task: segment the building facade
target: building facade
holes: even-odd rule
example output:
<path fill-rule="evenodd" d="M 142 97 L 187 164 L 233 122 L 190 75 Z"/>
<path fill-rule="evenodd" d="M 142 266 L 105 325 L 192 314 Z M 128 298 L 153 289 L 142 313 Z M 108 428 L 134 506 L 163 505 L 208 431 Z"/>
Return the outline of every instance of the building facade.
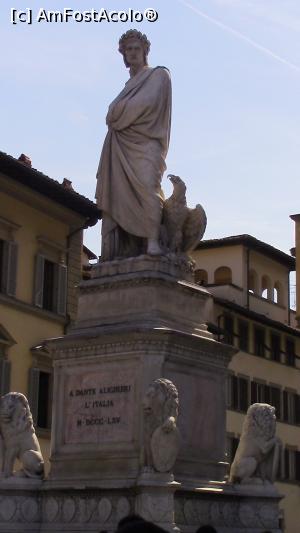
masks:
<path fill-rule="evenodd" d="M 250 404 L 258 402 L 270 403 L 276 407 L 277 431 L 283 445 L 278 475 L 278 489 L 285 497 L 282 501 L 282 523 L 287 533 L 295 533 L 299 531 L 300 509 L 298 504 L 300 497 L 300 332 L 296 327 L 296 313 L 290 309 L 289 296 L 290 290 L 289 273 L 295 269 L 295 262 L 294 258 L 249 235 L 241 235 L 220 239 L 202 241 L 193 254 L 196 265 L 196 282 L 207 287 L 214 299 L 213 315 L 209 327 L 218 340 L 235 346 L 239 350 L 230 363 L 227 396 L 227 411 L 228 461 L 232 461 L 241 433 L 243 420 Z"/>
<path fill-rule="evenodd" d="M 0 152 L 0 395 L 10 391 L 22 392 L 28 397 L 44 456 L 49 457 L 49 447 L 51 415 L 52 374 L 51 363 L 43 348 L 43 340 L 49 338 L 63 335 L 76 316 L 77 304 L 77 291 L 76 287 L 82 278 L 81 262 L 83 229 L 95 224 L 99 218 L 99 211 L 93 203 L 73 190 L 68 180 L 61 184 L 32 168 L 30 160 L 22 155 L 19 160 Z"/>

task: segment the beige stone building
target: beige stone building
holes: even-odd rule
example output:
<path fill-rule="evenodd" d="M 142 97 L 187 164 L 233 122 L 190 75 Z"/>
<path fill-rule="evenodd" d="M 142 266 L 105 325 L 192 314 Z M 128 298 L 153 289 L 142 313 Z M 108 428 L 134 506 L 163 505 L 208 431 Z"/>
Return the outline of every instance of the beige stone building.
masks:
<path fill-rule="evenodd" d="M 49 457 L 50 418 L 51 408 L 52 378 L 51 364 L 43 350 L 43 339 L 63 335 L 76 316 L 77 304 L 76 286 L 82 278 L 81 258 L 88 253 L 82 249 L 83 229 L 96 223 L 99 217 L 99 211 L 93 203 L 73 190 L 70 182 L 66 180 L 61 184 L 32 168 L 29 158 L 23 155 L 18 160 L 0 151 L 0 395 L 13 390 L 21 392 L 28 396 L 37 430 L 45 457 Z"/>
<path fill-rule="evenodd" d="M 300 520 L 300 344 L 300 332 L 296 327 L 296 313 L 290 309 L 289 295 L 290 291 L 289 275 L 295 268 L 295 258 L 249 235 L 241 235 L 220 239 L 201 241 L 193 255 L 197 265 L 196 281 L 205 286 L 212 293 L 214 300 L 214 311 L 209 327 L 218 340 L 232 344 L 239 350 L 230 363 L 230 370 L 227 399 L 228 403 L 227 415 L 228 459 L 232 459 L 237 445 L 246 411 L 249 405 L 256 402 L 265 402 L 273 404 L 276 408 L 278 423 L 278 434 L 283 444 L 280 468 L 278 474 L 278 489 L 286 496 L 282 502 L 282 522 L 287 533 L 298 533 Z"/>

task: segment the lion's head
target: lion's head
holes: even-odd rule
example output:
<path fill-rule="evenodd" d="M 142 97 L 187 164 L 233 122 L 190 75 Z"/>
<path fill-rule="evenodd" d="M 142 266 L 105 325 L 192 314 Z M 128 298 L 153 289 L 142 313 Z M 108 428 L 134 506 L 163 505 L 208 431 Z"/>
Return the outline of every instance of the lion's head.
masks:
<path fill-rule="evenodd" d="M 32 416 L 30 411 L 29 404 L 27 398 L 23 394 L 16 392 L 11 392 L 1 397 L 0 403 L 0 421 L 2 425 L 11 424 L 17 431 L 22 431 L 29 427 L 32 427 Z"/>
<path fill-rule="evenodd" d="M 251 434 L 255 436 L 261 436 L 268 440 L 275 436 L 276 426 L 276 422 L 275 407 L 268 404 L 260 403 L 256 403 L 251 405 L 248 409 L 246 417 L 244 421 L 243 430 L 243 435 L 246 434 L 246 435 Z"/>
<path fill-rule="evenodd" d="M 167 418 L 172 417 L 176 420 L 178 415 L 178 391 L 174 384 L 169 380 L 162 378 L 160 378 L 153 381 L 149 386 L 144 398 L 143 405 L 144 413 L 147 417 L 151 417 L 157 420 L 158 425 L 162 424 Z"/>

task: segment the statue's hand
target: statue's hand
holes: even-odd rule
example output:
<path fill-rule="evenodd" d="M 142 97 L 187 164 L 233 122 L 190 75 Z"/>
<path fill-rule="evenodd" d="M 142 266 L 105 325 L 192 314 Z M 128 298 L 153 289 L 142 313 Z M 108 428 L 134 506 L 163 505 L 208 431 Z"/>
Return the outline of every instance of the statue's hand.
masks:
<path fill-rule="evenodd" d="M 172 431 L 176 428 L 176 424 L 175 419 L 174 417 L 169 417 L 164 423 L 162 426 L 163 431 L 167 433 L 168 433 Z"/>

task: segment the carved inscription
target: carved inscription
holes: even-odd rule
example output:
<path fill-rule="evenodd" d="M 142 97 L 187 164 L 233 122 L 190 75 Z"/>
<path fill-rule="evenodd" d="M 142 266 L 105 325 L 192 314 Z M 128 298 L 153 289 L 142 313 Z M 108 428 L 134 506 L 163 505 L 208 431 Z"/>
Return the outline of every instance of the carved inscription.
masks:
<path fill-rule="evenodd" d="M 120 372 L 117 366 L 103 371 L 75 373 L 66 378 L 65 396 L 66 414 L 65 443 L 105 443 L 116 441 L 131 441 L 133 437 L 133 424 L 135 404 L 134 398 L 135 394 L 134 380 L 135 376 L 134 371 L 130 369 Z"/>

